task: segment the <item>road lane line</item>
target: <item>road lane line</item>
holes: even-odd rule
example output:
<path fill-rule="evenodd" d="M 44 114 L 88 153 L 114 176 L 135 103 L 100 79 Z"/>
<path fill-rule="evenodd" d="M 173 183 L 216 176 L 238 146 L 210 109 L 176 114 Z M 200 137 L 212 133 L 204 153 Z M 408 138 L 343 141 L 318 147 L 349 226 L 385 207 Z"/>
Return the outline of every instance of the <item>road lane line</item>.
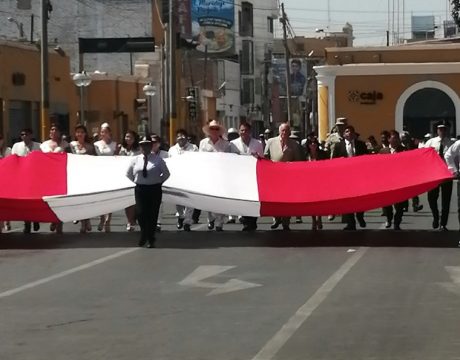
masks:
<path fill-rule="evenodd" d="M 271 360 L 301 326 L 321 304 L 334 289 L 336 286 L 342 279 L 362 257 L 368 249 L 363 247 L 353 254 L 307 301 L 297 311 L 282 327 L 264 346 L 251 360 Z"/>
<path fill-rule="evenodd" d="M 90 268 L 134 252 L 141 248 L 130 248 L 98 259 L 82 265 L 73 268 L 56 274 L 27 284 L 21 286 L 16 288 L 5 291 L 0 293 L 0 299 L 8 297 L 29 289 L 33 288 L 64 277 Z"/>

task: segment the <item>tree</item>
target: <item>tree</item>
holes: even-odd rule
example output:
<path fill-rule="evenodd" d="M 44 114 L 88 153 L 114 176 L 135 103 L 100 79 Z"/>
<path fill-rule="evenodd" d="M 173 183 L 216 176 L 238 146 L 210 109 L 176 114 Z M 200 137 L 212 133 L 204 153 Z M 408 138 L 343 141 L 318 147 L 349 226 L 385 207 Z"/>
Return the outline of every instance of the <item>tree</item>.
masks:
<path fill-rule="evenodd" d="M 454 20 L 458 27 L 459 26 L 460 28 L 460 0 L 451 0 L 452 8 L 452 13 L 451 13 Z"/>

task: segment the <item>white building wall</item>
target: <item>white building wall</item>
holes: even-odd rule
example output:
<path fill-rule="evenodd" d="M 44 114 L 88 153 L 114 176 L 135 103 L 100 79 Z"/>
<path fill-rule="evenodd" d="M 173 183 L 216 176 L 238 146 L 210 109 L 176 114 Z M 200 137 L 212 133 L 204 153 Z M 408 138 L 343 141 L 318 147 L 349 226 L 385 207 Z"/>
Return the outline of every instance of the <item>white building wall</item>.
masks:
<path fill-rule="evenodd" d="M 135 37 L 152 36 L 152 17 L 151 0 L 87 0 L 83 1 L 71 0 L 53 0 L 52 4 L 53 8 L 48 25 L 49 29 L 49 40 L 50 46 L 59 45 L 71 59 L 72 71 L 78 71 L 78 37 L 92 38 L 99 37 Z M 40 1 L 32 0 L 32 10 L 18 10 L 16 6 L 16 0 L 1 0 L 0 5 L 0 38 L 13 39 L 19 39 L 19 31 L 17 26 L 12 22 L 7 21 L 9 16 L 23 24 L 26 41 L 30 41 L 31 15 L 35 14 L 34 29 L 34 40 L 37 41 L 40 37 L 41 32 L 40 21 Z M 84 57 L 85 69 L 89 71 L 99 70 L 110 73 L 125 74 L 130 74 L 130 54 L 86 54 Z M 138 56 L 134 54 L 132 60 L 134 64 Z"/>

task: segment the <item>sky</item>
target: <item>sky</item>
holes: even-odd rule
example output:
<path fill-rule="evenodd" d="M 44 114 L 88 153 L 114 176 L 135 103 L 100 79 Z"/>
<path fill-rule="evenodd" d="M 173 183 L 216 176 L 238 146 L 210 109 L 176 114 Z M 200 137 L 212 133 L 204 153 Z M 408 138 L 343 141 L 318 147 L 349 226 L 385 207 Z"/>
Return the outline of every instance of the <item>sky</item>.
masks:
<path fill-rule="evenodd" d="M 353 25 L 355 39 L 354 46 L 374 45 L 372 46 L 386 45 L 386 32 L 388 28 L 388 3 L 390 3 L 390 33 L 392 32 L 393 4 L 394 3 L 394 26 L 396 34 L 398 26 L 398 1 L 399 3 L 399 27 L 400 38 L 410 38 L 411 26 L 411 15 L 424 16 L 432 14 L 435 18 L 435 25 L 440 27 L 436 30 L 436 36 L 441 38 L 443 33 L 442 26 L 444 20 L 451 19 L 448 0 L 328 0 L 284 0 L 285 10 L 296 36 L 319 36 L 314 29 L 323 29 L 330 32 L 341 31 L 346 22 Z M 328 1 L 330 10 L 328 17 Z M 403 16 L 403 7 L 404 9 L 405 16 Z"/>

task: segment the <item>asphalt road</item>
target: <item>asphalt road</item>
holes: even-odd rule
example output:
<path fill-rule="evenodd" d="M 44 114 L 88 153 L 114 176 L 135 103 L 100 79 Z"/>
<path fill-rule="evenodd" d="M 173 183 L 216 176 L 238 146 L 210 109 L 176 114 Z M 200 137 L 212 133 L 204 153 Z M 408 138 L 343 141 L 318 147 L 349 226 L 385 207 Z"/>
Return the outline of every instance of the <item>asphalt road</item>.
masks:
<path fill-rule="evenodd" d="M 294 224 L 292 232 L 268 231 L 271 219 L 261 219 L 258 233 L 251 234 L 241 233 L 241 225 L 228 225 L 223 233 L 207 232 L 203 218 L 191 233 L 177 232 L 172 207 L 166 207 L 163 229 L 156 249 L 140 249 L 136 247 L 138 233 L 125 232 L 123 213 L 115 214 L 112 233 L 78 234 L 78 225 L 66 224 L 63 237 L 45 232 L 27 236 L 21 233 L 21 224 L 13 223 L 13 232 L 0 235 L 0 359 L 80 359 L 240 360 L 349 359 L 443 359 L 460 359 L 460 259 L 457 214 L 452 213 L 448 232 L 431 231 L 431 218 L 423 196 L 425 209 L 418 213 L 407 212 L 402 226 L 406 231 L 380 230 L 384 220 L 377 211 L 366 214 L 367 229 L 344 233 L 339 218 L 332 222 L 325 221 L 324 231 L 307 231 L 311 225 L 306 216 L 303 224 Z"/>

